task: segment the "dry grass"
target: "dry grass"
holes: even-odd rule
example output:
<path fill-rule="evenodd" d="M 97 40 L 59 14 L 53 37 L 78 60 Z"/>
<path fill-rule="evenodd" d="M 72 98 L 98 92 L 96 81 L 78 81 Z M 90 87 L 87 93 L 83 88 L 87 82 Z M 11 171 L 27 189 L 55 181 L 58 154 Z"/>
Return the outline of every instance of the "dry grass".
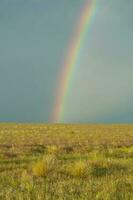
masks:
<path fill-rule="evenodd" d="M 80 161 L 82 160 L 75 162 L 71 164 L 66 167 L 66 171 L 68 174 L 69 175 L 80 178 L 85 177 L 87 174 L 88 167 L 86 162 L 84 161 Z"/>
<path fill-rule="evenodd" d="M 36 125 L 32 124 L 0 124 L 0 199 L 5 200 L 74 200 L 133 200 L 133 125 L 54 125 L 40 124 Z"/>
<path fill-rule="evenodd" d="M 55 157 L 52 155 L 45 155 L 41 160 L 37 161 L 35 162 L 37 163 L 34 163 L 32 168 L 33 174 L 34 175 L 40 177 L 38 176 L 42 177 L 46 177 L 49 173 L 53 171 L 55 167 Z"/>

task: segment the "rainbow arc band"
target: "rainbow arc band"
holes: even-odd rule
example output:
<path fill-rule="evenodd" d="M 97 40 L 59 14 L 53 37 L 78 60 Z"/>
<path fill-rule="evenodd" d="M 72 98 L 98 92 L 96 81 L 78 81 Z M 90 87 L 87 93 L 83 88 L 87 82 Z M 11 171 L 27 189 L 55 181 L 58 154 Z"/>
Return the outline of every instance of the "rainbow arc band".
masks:
<path fill-rule="evenodd" d="M 65 110 L 65 100 L 68 94 L 69 88 L 70 88 L 70 84 L 69 84 L 72 77 L 76 68 L 76 66 L 78 62 L 78 58 L 82 48 L 83 48 L 85 39 L 89 28 L 90 28 L 93 20 L 92 20 L 96 10 L 97 0 L 87 0 L 86 4 L 84 6 L 80 16 L 78 20 L 77 26 L 69 46 L 68 50 L 68 54 L 64 62 L 64 64 L 62 70 L 60 74 L 60 78 L 58 86 L 57 95 L 57 97 L 55 103 L 54 110 L 52 114 L 52 119 L 51 119 L 53 123 L 59 123 L 63 118 L 63 114 Z"/>

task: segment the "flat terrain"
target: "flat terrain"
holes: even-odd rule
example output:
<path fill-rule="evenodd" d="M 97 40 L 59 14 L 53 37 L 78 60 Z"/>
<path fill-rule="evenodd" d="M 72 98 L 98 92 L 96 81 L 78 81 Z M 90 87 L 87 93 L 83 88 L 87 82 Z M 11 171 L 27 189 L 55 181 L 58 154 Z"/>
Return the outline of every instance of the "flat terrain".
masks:
<path fill-rule="evenodd" d="M 40 124 L 36 125 L 8 124 L 0 124 L 0 200 L 31 200 L 96 200 L 133 200 L 133 125 L 52 125 Z"/>

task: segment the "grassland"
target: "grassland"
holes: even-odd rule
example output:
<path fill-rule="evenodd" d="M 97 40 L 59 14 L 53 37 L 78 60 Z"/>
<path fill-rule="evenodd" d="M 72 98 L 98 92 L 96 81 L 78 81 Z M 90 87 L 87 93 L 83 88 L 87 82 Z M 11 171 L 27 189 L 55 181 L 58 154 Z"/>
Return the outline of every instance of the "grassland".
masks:
<path fill-rule="evenodd" d="M 38 125 L 6 124 L 0 124 L 0 200 L 83 200 L 133 200 L 133 125 L 48 125 L 42 124 Z"/>

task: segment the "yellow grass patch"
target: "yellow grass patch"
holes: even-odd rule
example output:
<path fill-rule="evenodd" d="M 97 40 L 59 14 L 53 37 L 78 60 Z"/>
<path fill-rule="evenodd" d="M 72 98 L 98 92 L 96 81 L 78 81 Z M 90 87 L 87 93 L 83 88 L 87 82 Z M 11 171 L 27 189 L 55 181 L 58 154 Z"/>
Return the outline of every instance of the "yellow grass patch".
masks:
<path fill-rule="evenodd" d="M 54 168 L 55 166 L 55 157 L 52 155 L 45 155 L 42 160 L 38 160 L 35 164 L 34 162 L 32 169 L 33 175 L 43 177 L 47 176 Z"/>
<path fill-rule="evenodd" d="M 66 172 L 70 175 L 72 176 L 82 178 L 80 177 L 85 177 L 87 173 L 87 162 L 85 161 L 80 161 L 82 160 L 75 162 L 71 164 L 66 167 Z"/>

